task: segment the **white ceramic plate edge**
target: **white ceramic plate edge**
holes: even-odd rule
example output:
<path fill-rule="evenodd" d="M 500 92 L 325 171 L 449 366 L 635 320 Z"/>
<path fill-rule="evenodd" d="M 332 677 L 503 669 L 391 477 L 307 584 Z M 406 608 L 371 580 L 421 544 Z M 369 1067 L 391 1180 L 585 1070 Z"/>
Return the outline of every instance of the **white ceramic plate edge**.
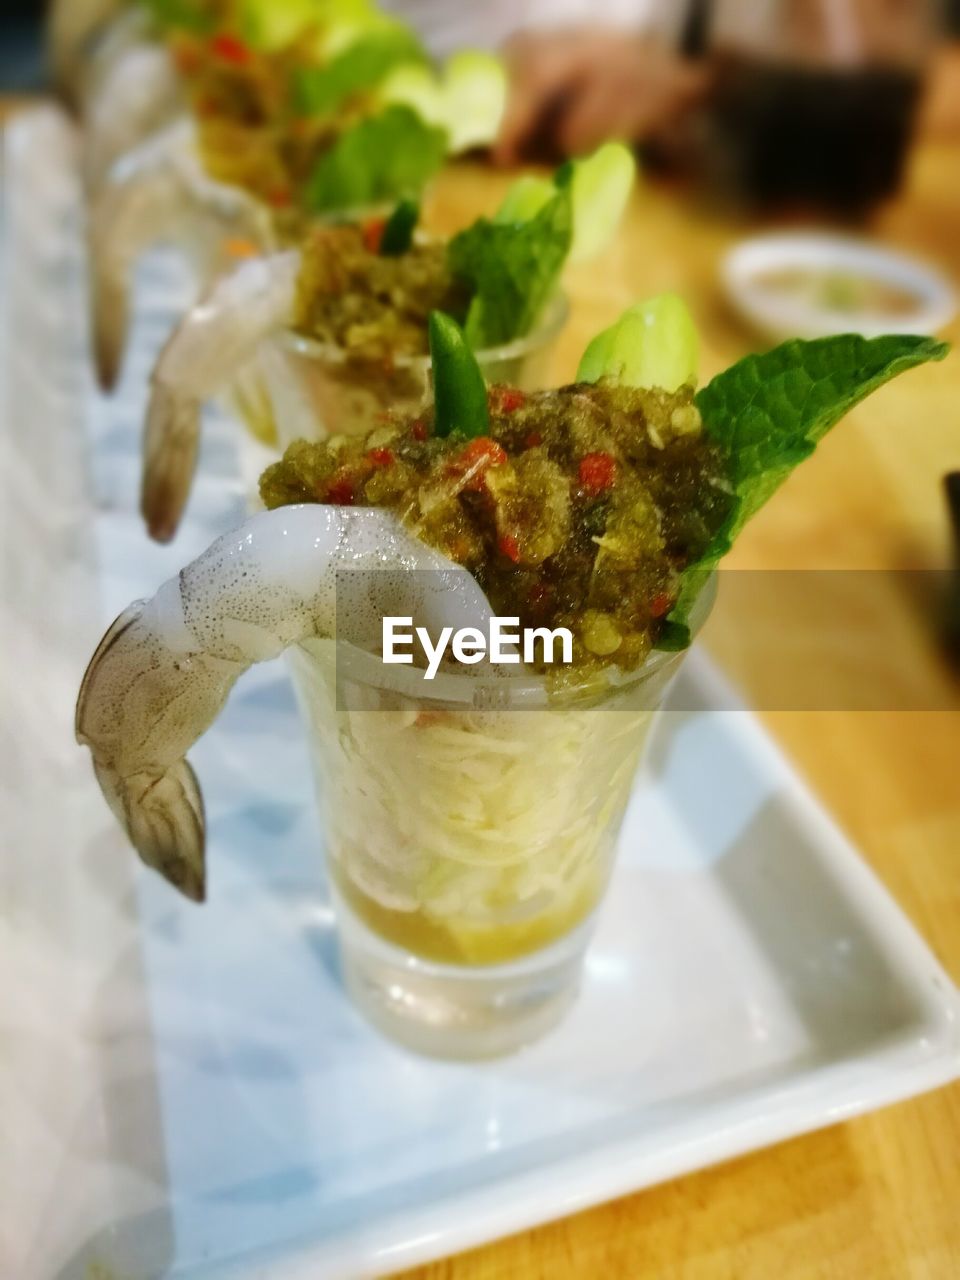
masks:
<path fill-rule="evenodd" d="M 687 1121 L 670 1120 L 670 1150 L 658 1145 L 658 1130 L 625 1134 L 550 1165 L 548 1189 L 541 1166 L 460 1195 L 438 1200 L 427 1209 L 377 1220 L 375 1245 L 359 1230 L 338 1239 L 292 1243 L 283 1264 L 270 1263 L 269 1280 L 315 1280 L 322 1260 L 324 1280 L 357 1280 L 429 1263 L 672 1179 L 902 1101 L 960 1079 L 960 994 L 898 905 L 789 764 L 785 755 L 701 650 L 688 660 L 716 709 L 736 712 L 730 727 L 750 754 L 761 758 L 764 771 L 775 770 L 784 789 L 783 802 L 828 854 L 832 872 L 857 898 L 861 910 L 896 957 L 897 975 L 911 983 L 911 992 L 926 1013 L 922 1037 L 907 1037 L 808 1073 L 792 1085 L 754 1090 L 749 1097 L 704 1108 Z M 256 1257 L 211 1268 L 178 1270 L 174 1280 L 220 1280 L 255 1273 Z"/>

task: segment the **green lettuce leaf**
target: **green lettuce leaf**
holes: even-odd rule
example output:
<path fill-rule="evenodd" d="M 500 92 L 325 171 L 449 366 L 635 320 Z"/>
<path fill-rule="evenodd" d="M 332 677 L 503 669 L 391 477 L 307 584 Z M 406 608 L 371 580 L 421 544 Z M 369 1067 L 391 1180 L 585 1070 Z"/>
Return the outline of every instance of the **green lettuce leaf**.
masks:
<path fill-rule="evenodd" d="M 926 337 L 904 335 L 866 339 L 857 335 L 842 335 L 810 341 L 792 340 L 764 354 L 748 356 L 713 379 L 696 396 L 706 435 L 725 452 L 736 498 L 728 515 L 701 558 L 683 573 L 680 594 L 657 645 L 663 649 L 680 649 L 690 644 L 690 612 L 705 581 L 750 517 L 772 496 L 793 469 L 813 452 L 818 441 L 855 405 L 895 376 L 918 365 L 946 357 L 948 345 Z"/>
<path fill-rule="evenodd" d="M 439 73 L 427 65 L 400 65 L 387 76 L 379 90 L 381 101 L 408 105 L 427 123 L 446 130 L 452 155 L 476 147 L 489 145 L 496 137 L 506 104 L 507 76 L 502 62 L 492 54 L 473 50 L 463 50 L 449 57 Z"/>
<path fill-rule="evenodd" d="M 611 142 L 601 146 L 592 155 L 568 162 L 560 168 L 554 178 L 556 186 L 571 185 L 574 222 L 574 238 L 569 259 L 574 262 L 587 260 L 602 250 L 614 234 L 624 214 L 637 175 L 637 164 L 633 152 L 621 143 Z"/>
<path fill-rule="evenodd" d="M 453 274 L 469 287 L 473 296 L 465 323 L 466 338 L 475 351 L 504 344 L 529 331 L 554 291 L 573 238 L 572 205 L 569 190 L 559 191 L 528 221 L 507 222 L 482 217 L 451 240 L 448 246 L 448 260 Z"/>
<path fill-rule="evenodd" d="M 325 19 L 325 6 L 322 0 L 240 0 L 236 10 L 241 31 L 245 39 L 255 47 L 269 51 L 278 49 L 292 42 L 306 29 L 321 24 Z"/>
<path fill-rule="evenodd" d="M 503 201 L 494 215 L 493 221 L 497 223 L 516 223 L 525 222 L 536 216 L 545 205 L 556 196 L 558 188 L 553 179 L 537 177 L 532 175 L 524 175 L 511 184 Z"/>
<path fill-rule="evenodd" d="M 318 5 L 320 14 L 320 29 L 316 46 L 317 55 L 328 61 L 360 39 L 380 30 L 392 28 L 397 25 L 397 19 L 386 13 L 372 0 L 312 0 Z M 311 0 L 284 0 L 285 3 L 309 3 Z M 253 0 L 255 2 L 273 5 L 276 0 Z"/>
<path fill-rule="evenodd" d="M 408 106 L 390 106 L 378 115 L 363 120 L 343 133 L 332 147 L 317 162 L 307 187 L 307 203 L 313 212 L 359 209 L 418 194 L 427 181 L 441 168 L 446 154 L 447 138 L 445 132 L 425 124 Z"/>
<path fill-rule="evenodd" d="M 318 116 L 333 114 L 345 101 L 361 93 L 374 91 L 395 68 L 409 64 L 425 63 L 428 56 L 414 33 L 400 23 L 361 36 L 324 65 L 298 68 L 294 84 L 294 95 L 298 111 L 303 115 Z"/>
<path fill-rule="evenodd" d="M 482 218 L 452 239 L 447 249 L 452 272 L 469 287 L 473 295 L 465 326 L 468 341 L 476 350 L 504 344 L 528 332 L 557 287 L 563 267 L 579 242 L 581 254 L 596 251 L 612 234 L 622 214 L 635 173 L 635 163 L 629 151 L 620 144 L 606 144 L 588 158 L 566 162 L 550 179 L 526 175 L 512 184 L 494 218 Z"/>
<path fill-rule="evenodd" d="M 695 324 L 684 302 L 675 294 L 663 294 L 631 307 L 611 327 L 597 335 L 588 346 L 581 360 L 577 375 L 577 382 L 595 382 L 604 377 L 609 377 L 625 385 L 649 388 L 658 387 L 671 392 L 697 378 L 699 338 Z"/>

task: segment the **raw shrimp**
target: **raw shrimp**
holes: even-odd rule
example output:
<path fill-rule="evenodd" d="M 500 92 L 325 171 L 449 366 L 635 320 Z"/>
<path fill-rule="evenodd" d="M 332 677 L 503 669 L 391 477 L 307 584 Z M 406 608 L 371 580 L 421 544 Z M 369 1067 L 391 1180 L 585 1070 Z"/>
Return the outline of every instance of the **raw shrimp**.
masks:
<path fill-rule="evenodd" d="M 154 369 L 145 432 L 141 509 L 151 537 L 166 542 L 175 534 L 189 491 L 196 460 L 202 403 L 235 377 L 268 334 L 288 324 L 293 310 L 302 255 L 295 250 L 262 258 L 249 259 L 215 285 L 208 298 L 190 310 L 165 347 Z"/>
<path fill-rule="evenodd" d="M 81 93 L 82 86 L 91 56 L 91 50 L 102 33 L 127 7 L 126 0 L 53 0 L 48 17 L 48 38 L 51 63 L 57 85 L 70 101 L 76 102 Z"/>
<path fill-rule="evenodd" d="M 98 378 L 105 391 L 114 387 L 120 368 L 128 329 L 130 280 L 138 257 L 155 243 L 172 242 L 192 256 L 201 275 L 208 278 L 216 274 L 226 240 L 234 236 L 267 251 L 272 245 L 273 233 L 269 210 L 242 189 L 216 182 L 206 175 L 199 156 L 192 122 L 182 120 L 128 153 L 114 166 L 109 182 L 94 200 L 90 228 L 94 349 Z"/>
<path fill-rule="evenodd" d="M 378 644 L 380 619 L 386 614 L 408 616 L 436 636 L 441 627 L 488 626 L 491 608 L 471 574 L 406 533 L 388 512 L 308 505 L 261 513 L 218 541 L 147 601 L 134 602 L 110 627 L 92 658 L 80 689 L 76 717 L 77 741 L 91 748 L 96 776 L 106 799 L 142 859 L 192 900 L 203 901 L 206 892 L 204 811 L 199 785 L 184 755 L 217 717 L 235 680 L 252 664 L 276 657 L 287 647 L 308 639 L 337 637 L 367 648 Z M 369 570 L 355 577 L 344 570 Z"/>
<path fill-rule="evenodd" d="M 185 107 L 182 81 L 170 53 L 164 45 L 149 41 L 139 41 L 129 45 L 110 61 L 87 95 L 83 110 L 85 147 L 84 158 L 84 176 L 88 190 L 95 191 L 107 177 L 112 166 L 118 159 L 170 123 Z"/>

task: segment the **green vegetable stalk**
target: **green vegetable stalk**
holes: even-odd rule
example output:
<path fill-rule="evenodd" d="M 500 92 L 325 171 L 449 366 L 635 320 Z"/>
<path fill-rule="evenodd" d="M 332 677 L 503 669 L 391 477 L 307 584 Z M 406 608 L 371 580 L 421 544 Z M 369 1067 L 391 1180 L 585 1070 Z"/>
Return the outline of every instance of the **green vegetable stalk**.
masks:
<path fill-rule="evenodd" d="M 398 203 L 385 225 L 380 243 L 379 251 L 382 256 L 400 256 L 410 249 L 420 213 L 420 206 L 414 199 L 406 198 Z"/>
<path fill-rule="evenodd" d="M 454 432 L 469 437 L 477 437 L 489 434 L 490 424 L 486 385 L 478 363 L 459 326 L 448 316 L 441 312 L 433 311 L 429 320 L 429 341 L 434 389 L 435 409 L 434 432 L 442 438 Z"/>

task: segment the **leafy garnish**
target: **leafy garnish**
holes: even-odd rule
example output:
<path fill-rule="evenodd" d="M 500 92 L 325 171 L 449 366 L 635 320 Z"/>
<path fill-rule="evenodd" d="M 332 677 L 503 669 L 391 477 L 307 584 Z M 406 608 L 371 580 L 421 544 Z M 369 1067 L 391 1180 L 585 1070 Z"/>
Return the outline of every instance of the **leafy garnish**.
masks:
<path fill-rule="evenodd" d="M 411 198 L 405 198 L 399 202 L 386 222 L 380 239 L 379 252 L 382 256 L 398 256 L 407 252 L 412 245 L 414 233 L 420 214 L 419 203 Z"/>
<path fill-rule="evenodd" d="M 399 22 L 360 37 L 324 65 L 298 68 L 294 85 L 294 95 L 298 111 L 304 115 L 317 117 L 332 114 L 348 100 L 358 95 L 372 93 L 393 69 L 403 65 L 427 62 L 427 55 L 415 34 Z"/>
<path fill-rule="evenodd" d="M 612 237 L 623 215 L 635 182 L 637 166 L 633 153 L 621 143 L 610 142 L 603 145 L 590 156 L 567 162 L 553 177 L 558 188 L 569 182 L 573 201 L 574 239 L 570 254 L 570 261 L 584 261 L 599 252 Z"/>
<path fill-rule="evenodd" d="M 443 131 L 427 125 L 408 107 L 391 105 L 378 115 L 363 120 L 341 134 L 336 143 L 318 161 L 307 186 L 307 203 L 313 212 L 362 208 L 418 193 L 426 182 L 441 168 L 446 153 L 447 139 Z"/>
<path fill-rule="evenodd" d="M 569 190 L 558 191 L 530 220 L 515 223 L 481 218 L 450 241 L 447 258 L 453 274 L 470 288 L 472 297 L 464 328 L 471 346 L 478 350 L 506 343 L 529 330 L 554 291 L 572 241 L 572 206 Z"/>
<path fill-rule="evenodd" d="M 699 560 L 683 572 L 679 597 L 670 614 L 657 645 L 662 649 L 684 649 L 690 642 L 690 613 L 703 584 L 749 518 L 771 497 L 797 464 L 812 454 L 817 442 L 856 404 L 896 375 L 929 361 L 944 359 L 949 347 L 931 338 L 907 335 L 866 339 L 857 335 L 842 335 L 810 341 L 792 340 L 765 354 L 748 356 L 713 379 L 696 396 L 706 436 L 724 451 L 735 498 L 728 515 Z"/>
<path fill-rule="evenodd" d="M 557 194 L 558 186 L 552 179 L 538 177 L 531 175 L 524 175 L 512 183 L 493 220 L 498 223 L 517 223 L 529 221 Z"/>
<path fill-rule="evenodd" d="M 699 337 L 687 307 L 676 294 L 663 294 L 628 308 L 614 325 L 598 334 L 588 346 L 581 360 L 577 375 L 577 382 L 595 382 L 605 376 L 625 385 L 648 388 L 659 387 L 671 393 L 697 377 Z"/>
<path fill-rule="evenodd" d="M 358 40 L 374 32 L 395 26 L 398 20 L 383 11 L 374 0 L 313 0 L 320 12 L 321 32 L 317 44 L 317 52 L 328 61 L 343 51 Z M 274 4 L 277 0 L 253 0 L 260 3 Z M 286 3 L 302 3 L 306 0 L 282 0 Z"/>
<path fill-rule="evenodd" d="M 444 437 L 454 432 L 469 437 L 480 437 L 488 434 L 490 425 L 486 386 L 477 360 L 462 331 L 453 319 L 441 311 L 433 311 L 429 318 L 429 339 L 435 403 L 434 430 L 436 435 Z"/>
<path fill-rule="evenodd" d="M 459 153 L 474 147 L 489 145 L 496 137 L 506 104 L 507 78 L 503 64 L 492 54 L 471 50 L 462 50 L 448 59 L 439 75 L 425 65 L 402 65 L 393 70 L 379 89 L 382 101 L 408 105 L 426 122 L 447 131 L 451 153 Z"/>
<path fill-rule="evenodd" d="M 253 46 L 268 51 L 273 51 L 288 45 L 307 29 L 318 26 L 324 19 L 325 6 L 322 0 L 239 0 L 234 9 L 239 25 L 239 29 L 245 40 Z"/>
<path fill-rule="evenodd" d="M 209 33 L 214 27 L 212 16 L 201 0 L 140 0 L 152 21 L 161 32 L 182 31 L 200 35 Z"/>
<path fill-rule="evenodd" d="M 622 144 L 606 144 L 590 157 L 565 163 L 550 180 L 526 175 L 512 185 L 493 219 L 482 218 L 450 241 L 447 257 L 453 274 L 469 287 L 473 296 L 465 324 L 467 337 L 476 350 L 506 343 L 528 332 L 555 290 L 563 267 L 578 243 L 583 251 L 596 251 L 613 232 L 626 204 L 635 169 L 634 159 Z"/>

